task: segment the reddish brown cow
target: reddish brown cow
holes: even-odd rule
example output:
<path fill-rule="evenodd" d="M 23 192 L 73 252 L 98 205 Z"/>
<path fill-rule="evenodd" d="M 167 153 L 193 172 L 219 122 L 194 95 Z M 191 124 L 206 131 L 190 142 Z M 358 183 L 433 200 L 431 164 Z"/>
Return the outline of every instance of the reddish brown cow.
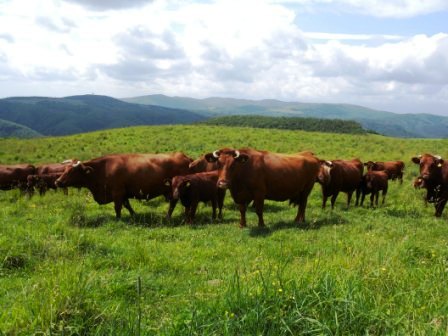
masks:
<path fill-rule="evenodd" d="M 435 216 L 440 217 L 448 200 L 448 163 L 443 160 L 442 157 L 429 154 L 424 154 L 412 158 L 412 161 L 420 166 L 420 175 L 417 180 L 417 183 L 414 184 L 415 186 L 427 189 L 427 194 L 426 199 L 435 205 Z"/>
<path fill-rule="evenodd" d="M 217 187 L 218 175 L 217 170 L 209 172 L 205 172 L 174 177 L 169 183 L 172 188 L 172 194 L 174 199 L 179 199 L 185 208 L 186 219 L 188 223 L 192 223 L 194 219 L 197 207 L 199 202 L 211 202 L 212 208 L 212 219 L 216 220 L 216 208 L 218 207 L 219 211 L 218 215 L 219 219 L 222 219 L 222 209 L 226 190 Z"/>
<path fill-rule="evenodd" d="M 170 190 L 165 184 L 165 180 L 172 177 L 189 173 L 188 167 L 192 160 L 182 153 L 178 152 L 173 154 L 123 154 L 109 155 L 83 162 L 78 162 L 67 167 L 64 173 L 56 182 L 57 187 L 71 186 L 76 187 L 85 187 L 89 189 L 97 203 L 102 204 L 114 202 L 116 217 L 120 219 L 123 205 L 133 216 L 134 212 L 129 202 L 129 198 L 144 199 L 150 199 L 162 195 L 168 198 Z M 166 217 L 170 217 L 178 200 L 170 200 L 170 206 Z"/>
<path fill-rule="evenodd" d="M 210 162 L 217 162 L 219 167 L 218 188 L 229 189 L 233 199 L 239 205 L 240 215 L 240 227 L 246 227 L 246 214 L 247 206 L 253 199 L 258 219 L 258 226 L 264 226 L 263 214 L 264 200 L 284 201 L 288 200 L 293 204 L 298 204 L 299 208 L 295 221 L 299 223 L 305 221 L 305 212 L 308 196 L 312 189 L 316 180 L 319 169 L 319 160 L 309 153 L 305 153 L 293 155 L 279 154 L 251 149 L 234 150 L 225 148 L 205 155 L 206 160 Z"/>
<path fill-rule="evenodd" d="M 382 191 L 382 204 L 386 203 L 385 202 L 385 198 L 388 190 L 388 174 L 384 171 L 368 171 L 363 177 L 359 189 L 360 194 L 361 192 L 361 206 L 363 205 L 366 194 L 371 194 L 370 199 L 371 206 L 373 207 L 375 199 L 375 205 L 378 206 L 379 191 Z M 358 205 L 358 201 L 357 199 L 356 205 Z"/>
<path fill-rule="evenodd" d="M 358 159 L 354 159 L 352 160 L 344 160 L 322 161 L 320 163 L 320 168 L 318 176 L 318 182 L 321 184 L 323 197 L 322 208 L 325 208 L 326 204 L 327 198 L 331 196 L 331 208 L 333 209 L 337 197 L 340 191 L 347 193 L 347 208 L 349 207 L 353 192 L 359 189 L 359 187 L 363 174 L 363 163 Z M 359 197 L 359 193 L 357 193 L 357 200 Z"/>
<path fill-rule="evenodd" d="M 35 174 L 36 169 L 33 165 L 25 164 L 19 164 L 17 165 L 0 165 L 0 190 L 12 190 L 10 189 L 18 188 L 25 192 L 27 183 L 27 176 L 31 174 Z"/>
<path fill-rule="evenodd" d="M 385 171 L 388 176 L 388 178 L 392 180 L 399 179 L 401 184 L 403 181 L 403 174 L 405 166 L 404 162 L 399 160 L 397 161 L 377 162 L 369 161 L 363 164 L 368 167 L 367 168 L 368 171 Z"/>
<path fill-rule="evenodd" d="M 218 165 L 217 162 L 208 162 L 203 154 L 201 157 L 193 161 L 189 166 L 192 173 L 207 172 L 213 171 L 218 169 Z"/>
<path fill-rule="evenodd" d="M 40 165 L 36 168 L 36 174 L 38 175 L 49 174 L 58 173 L 62 174 L 65 170 L 68 164 L 69 165 L 77 162 L 79 160 L 66 160 L 61 163 L 52 163 Z"/>

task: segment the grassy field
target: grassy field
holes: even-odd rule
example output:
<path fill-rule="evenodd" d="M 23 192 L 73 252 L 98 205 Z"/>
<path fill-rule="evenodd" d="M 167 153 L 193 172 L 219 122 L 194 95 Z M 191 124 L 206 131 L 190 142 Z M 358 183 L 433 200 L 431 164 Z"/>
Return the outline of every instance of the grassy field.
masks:
<path fill-rule="evenodd" d="M 259 229 L 254 211 L 248 211 L 248 229 L 238 229 L 239 214 L 228 194 L 226 199 L 223 223 L 210 223 L 211 209 L 205 205 L 198 209 L 197 224 L 190 226 L 183 224 L 181 207 L 177 207 L 171 222 L 163 219 L 168 205 L 161 198 L 146 202 L 130 201 L 139 215 L 131 219 L 125 210 L 122 220 L 115 220 L 112 204 L 99 207 L 86 190 L 70 190 L 67 198 L 60 192 L 49 192 L 43 197 L 25 198 L 16 190 L 0 193 L 0 334 L 13 335 L 45 334 L 50 335 L 156 335 L 319 335 L 448 334 L 448 212 L 436 220 L 432 206 L 425 207 L 422 200 L 423 192 L 411 188 L 411 181 L 417 174 L 417 167 L 409 161 L 412 156 L 425 152 L 448 155 L 448 140 L 393 139 L 375 135 L 348 135 L 205 126 L 161 126 L 111 130 L 60 138 L 45 138 L 29 140 L 0 139 L 0 163 L 28 162 L 33 163 L 58 162 L 68 158 L 88 159 L 110 153 L 183 151 L 193 157 L 226 146 L 239 148 L 246 146 L 287 153 L 310 149 L 323 159 L 359 157 L 362 161 L 403 159 L 407 165 L 404 184 L 391 182 L 385 206 L 374 209 L 364 206 L 345 209 L 345 194 L 340 194 L 333 211 L 321 209 L 321 192 L 319 184 L 313 189 L 307 210 L 307 226 L 298 228 L 293 223 L 296 211 L 286 203 L 267 202 L 265 213 L 266 229 Z"/>

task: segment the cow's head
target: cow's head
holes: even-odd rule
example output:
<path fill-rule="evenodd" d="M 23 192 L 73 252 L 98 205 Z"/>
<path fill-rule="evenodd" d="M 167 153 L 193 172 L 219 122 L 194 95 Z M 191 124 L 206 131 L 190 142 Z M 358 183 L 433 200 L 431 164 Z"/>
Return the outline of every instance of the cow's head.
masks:
<path fill-rule="evenodd" d="M 27 178 L 27 186 L 28 188 L 32 188 L 37 185 L 38 181 L 39 183 L 40 177 L 37 175 L 28 175 Z"/>
<path fill-rule="evenodd" d="M 320 163 L 320 169 L 317 177 L 317 181 L 321 184 L 323 185 L 327 185 L 330 183 L 331 179 L 331 170 L 333 167 L 333 163 L 330 161 L 321 160 Z"/>
<path fill-rule="evenodd" d="M 192 173 L 206 172 L 209 171 L 217 170 L 218 168 L 217 162 L 210 162 L 206 160 L 205 156 L 201 156 L 201 157 L 195 160 L 189 164 L 189 168 Z"/>
<path fill-rule="evenodd" d="M 438 179 L 440 176 L 444 161 L 440 156 L 436 155 L 436 156 L 429 154 L 424 154 L 418 156 L 411 159 L 414 163 L 419 165 L 420 173 L 420 178 L 426 181 L 433 179 Z"/>
<path fill-rule="evenodd" d="M 67 165 L 63 173 L 55 182 L 56 187 L 66 187 L 70 186 L 77 187 L 81 187 L 85 186 L 85 182 L 91 178 L 89 178 L 94 171 L 92 167 L 84 165 L 81 161 L 75 161 L 77 162 Z"/>
<path fill-rule="evenodd" d="M 377 163 L 372 161 L 368 161 L 364 163 L 364 166 L 367 167 L 367 171 L 376 170 L 377 164 Z"/>
<path fill-rule="evenodd" d="M 249 155 L 242 153 L 238 150 L 228 149 L 224 149 L 220 150 L 217 150 L 212 153 L 204 154 L 205 159 L 209 162 L 217 162 L 218 172 L 219 170 L 217 186 L 220 188 L 225 189 L 231 186 L 232 181 L 234 177 L 238 175 L 242 167 L 249 159 Z"/>
<path fill-rule="evenodd" d="M 172 196 L 175 200 L 179 199 L 182 195 L 184 195 L 190 190 L 191 184 L 191 179 L 186 176 L 176 176 L 175 178 L 174 176 L 170 182 L 172 192 Z"/>

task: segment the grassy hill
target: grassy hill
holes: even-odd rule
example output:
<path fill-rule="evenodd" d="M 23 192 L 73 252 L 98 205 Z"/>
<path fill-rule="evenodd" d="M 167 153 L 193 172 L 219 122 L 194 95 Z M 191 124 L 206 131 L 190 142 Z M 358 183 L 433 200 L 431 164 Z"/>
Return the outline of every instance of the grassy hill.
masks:
<path fill-rule="evenodd" d="M 175 124 L 189 123 L 204 120 L 203 116 L 189 111 L 156 106 L 145 106 L 127 103 L 107 96 L 88 95 L 59 98 L 37 97 L 16 97 L 0 99 L 0 119 L 16 123 L 27 127 L 43 135 L 67 135 L 103 129 L 115 128 L 138 125 Z"/>
<path fill-rule="evenodd" d="M 275 100 L 250 100 L 226 98 L 215 98 L 198 99 L 179 97 L 170 97 L 162 95 L 149 95 L 138 97 L 123 99 L 125 101 L 140 104 L 152 104 L 166 107 L 187 109 L 210 116 L 229 115 L 255 115 L 272 116 L 307 117 L 352 120 L 359 122 L 365 129 L 369 129 L 388 136 L 428 138 L 443 138 L 448 137 L 448 117 L 426 114 L 400 114 L 370 109 L 362 106 L 343 104 L 325 104 L 290 102 L 286 102 Z"/>
<path fill-rule="evenodd" d="M 0 163 L 29 162 L 33 163 L 56 162 L 68 158 L 87 159 L 109 153 L 183 151 L 193 157 L 223 147 L 252 147 L 287 153 L 310 149 L 323 159 L 360 157 L 363 161 L 403 159 L 406 164 L 404 184 L 390 183 L 385 206 L 375 209 L 365 206 L 345 209 L 345 194 L 340 194 L 333 211 L 320 209 L 322 199 L 319 184 L 312 190 L 307 209 L 307 226 L 297 227 L 292 222 L 297 210 L 284 202 L 267 202 L 265 208 L 266 229 L 257 229 L 254 209 L 248 211 L 248 229 L 238 229 L 239 212 L 227 194 L 223 223 L 210 223 L 211 207 L 200 206 L 196 225 L 189 226 L 182 223 L 183 211 L 178 205 L 171 221 L 164 219 L 168 204 L 161 198 L 145 202 L 130 200 L 138 215 L 133 219 L 125 212 L 122 220 L 115 220 L 112 203 L 100 207 L 86 190 L 70 190 L 68 198 L 60 192 L 49 192 L 43 197 L 28 199 L 15 190 L 0 193 L 0 308 L 0 332 L 6 334 L 152 335 L 298 335 L 302 334 L 375 335 L 396 334 L 445 335 L 448 325 L 448 249 L 448 209 L 439 220 L 433 216 L 433 208 L 424 206 L 421 192 L 410 187 L 413 177 L 417 175 L 417 168 L 409 158 L 425 151 L 448 157 L 448 140 L 391 138 L 369 134 L 357 135 L 196 125 L 178 126 L 146 126 L 102 131 L 63 137 L 48 137 L 29 140 L 0 139 Z"/>
<path fill-rule="evenodd" d="M 14 123 L 9 121 L 3 120 L 0 119 L 0 138 L 4 137 L 27 138 L 32 138 L 42 136 L 42 135 L 35 131 L 25 126 Z"/>

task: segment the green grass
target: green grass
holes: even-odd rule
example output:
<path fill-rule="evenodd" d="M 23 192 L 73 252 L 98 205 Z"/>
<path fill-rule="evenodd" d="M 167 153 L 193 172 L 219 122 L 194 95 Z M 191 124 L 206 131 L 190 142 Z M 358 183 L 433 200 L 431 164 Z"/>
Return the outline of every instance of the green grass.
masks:
<path fill-rule="evenodd" d="M 87 191 L 71 189 L 67 198 L 60 192 L 49 192 L 43 197 L 25 198 L 16 190 L 0 193 L 0 332 L 13 335 L 45 334 L 84 335 L 122 334 L 145 335 L 287 335 L 432 334 L 445 335 L 448 330 L 448 213 L 437 219 L 431 206 L 425 207 L 422 201 L 423 192 L 411 188 L 411 180 L 418 172 L 409 159 L 416 154 L 430 152 L 447 156 L 448 140 L 393 139 L 374 135 L 349 135 L 203 126 L 166 126 L 120 129 L 60 138 L 46 138 L 30 140 L 0 139 L 0 163 L 27 162 L 38 163 L 59 161 L 68 158 L 87 159 L 113 152 L 166 152 L 181 150 L 194 157 L 221 147 L 253 147 L 288 153 L 310 149 L 323 159 L 360 157 L 363 161 L 402 159 L 407 164 L 404 184 L 391 182 L 385 206 L 375 209 L 364 207 L 345 209 L 345 194 L 340 194 L 334 211 L 321 209 L 321 194 L 319 184 L 313 189 L 307 210 L 307 227 L 297 227 L 292 223 L 296 210 L 285 203 L 267 202 L 265 213 L 266 229 L 259 229 L 254 211 L 248 211 L 248 229 L 238 229 L 239 214 L 230 197 L 226 198 L 223 223 L 210 223 L 211 209 L 203 205 L 198 210 L 197 224 L 190 226 L 183 224 L 181 207 L 177 207 L 172 221 L 163 219 L 168 206 L 161 198 L 146 202 L 130 201 L 138 214 L 134 219 L 125 212 L 122 220 L 115 220 L 112 205 L 98 206 Z"/>

